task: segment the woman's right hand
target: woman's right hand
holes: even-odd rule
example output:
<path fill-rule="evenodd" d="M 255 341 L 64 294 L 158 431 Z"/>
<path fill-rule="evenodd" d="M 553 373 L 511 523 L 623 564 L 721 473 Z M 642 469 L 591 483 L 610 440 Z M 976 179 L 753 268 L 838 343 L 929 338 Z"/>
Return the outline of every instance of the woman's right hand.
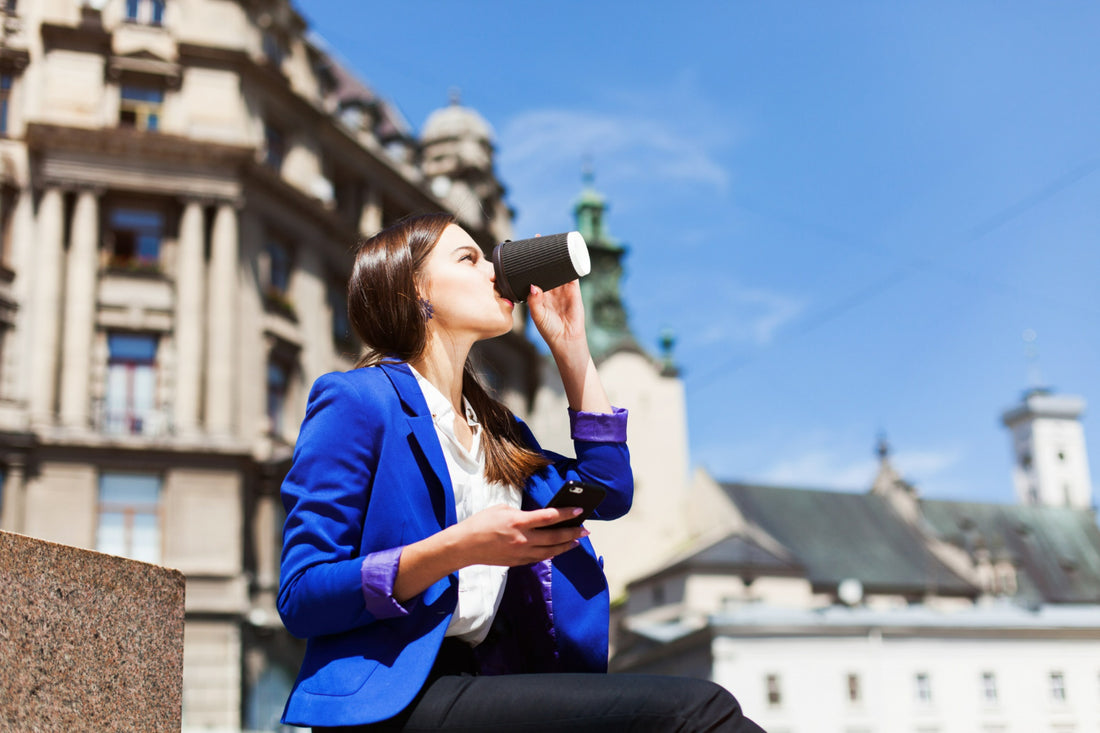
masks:
<path fill-rule="evenodd" d="M 525 511 L 501 504 L 487 508 L 454 525 L 453 530 L 462 533 L 458 549 L 464 565 L 486 565 L 509 566 L 523 565 L 548 559 L 576 547 L 581 537 L 588 536 L 588 531 L 580 527 L 547 528 L 556 523 L 576 517 L 582 511 L 577 507 L 551 508 Z"/>
<path fill-rule="evenodd" d="M 573 507 L 553 508 L 525 511 L 504 505 L 497 505 L 483 510 L 456 524 L 403 548 L 393 588 L 393 597 L 401 603 L 418 594 L 438 580 L 467 566 L 478 565 L 518 566 L 546 560 L 574 548 L 588 532 L 582 527 L 548 528 L 553 524 L 576 517 L 583 510 Z"/>

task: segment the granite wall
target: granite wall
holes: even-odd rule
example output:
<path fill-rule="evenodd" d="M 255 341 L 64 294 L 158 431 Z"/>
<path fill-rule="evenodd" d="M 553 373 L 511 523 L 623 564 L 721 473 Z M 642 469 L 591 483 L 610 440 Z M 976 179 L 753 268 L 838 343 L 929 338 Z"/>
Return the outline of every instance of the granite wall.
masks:
<path fill-rule="evenodd" d="M 184 577 L 179 571 L 0 531 L 0 731 L 180 731 L 184 617 Z"/>

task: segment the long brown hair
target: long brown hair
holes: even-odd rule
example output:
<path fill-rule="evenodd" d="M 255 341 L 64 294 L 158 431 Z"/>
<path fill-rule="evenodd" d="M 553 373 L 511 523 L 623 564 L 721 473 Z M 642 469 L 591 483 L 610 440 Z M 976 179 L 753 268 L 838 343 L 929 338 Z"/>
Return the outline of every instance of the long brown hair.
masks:
<path fill-rule="evenodd" d="M 457 222 L 451 214 L 437 213 L 403 219 L 360 243 L 356 250 L 353 270 L 348 286 L 348 312 L 351 325 L 368 349 L 356 367 L 373 366 L 386 361 L 409 362 L 419 357 L 427 345 L 427 325 L 421 309 L 417 287 L 425 263 L 446 227 Z M 513 412 L 488 394 L 468 362 L 464 365 L 462 391 L 483 426 L 486 479 L 521 488 L 532 474 L 550 464 L 550 460 L 526 445 Z"/>

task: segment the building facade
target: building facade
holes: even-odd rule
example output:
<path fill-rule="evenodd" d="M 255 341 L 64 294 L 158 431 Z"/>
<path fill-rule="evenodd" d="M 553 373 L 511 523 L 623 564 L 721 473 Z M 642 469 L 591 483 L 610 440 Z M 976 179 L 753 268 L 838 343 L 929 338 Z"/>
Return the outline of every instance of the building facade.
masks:
<path fill-rule="evenodd" d="M 411 213 L 451 209 L 485 250 L 510 237 L 511 214 L 493 169 L 491 131 L 473 111 L 454 104 L 433 116 L 418 139 L 392 106 L 339 65 L 286 0 L 17 0 L 0 5 L 0 468 L 0 528 L 179 568 L 187 577 L 183 721 L 187 730 L 273 729 L 302 651 L 282 628 L 275 610 L 282 511 L 278 496 L 311 383 L 319 374 L 352 367 L 361 349 L 349 328 L 344 294 L 355 240 Z M 514 331 L 480 350 L 496 392 L 519 414 L 527 414 L 538 375 L 537 355 L 524 336 L 522 313 Z"/>
<path fill-rule="evenodd" d="M 698 471 L 693 488 L 695 546 L 632 583 L 620 613 L 613 670 L 686 674 L 715 680 L 735 693 L 751 716 L 772 733 L 1015 733 L 1095 731 L 1100 725 L 1100 533 L 1090 491 L 1084 497 L 1064 487 L 1091 487 L 1084 457 L 1079 417 L 1085 403 L 1078 397 L 1029 394 L 1005 415 L 1018 455 L 1037 454 L 1048 468 L 1031 474 L 1033 490 L 1018 491 L 1018 502 L 1003 504 L 924 499 L 893 467 L 884 441 L 879 444 L 880 469 L 869 492 L 857 494 L 718 481 Z M 1060 422 L 1032 429 L 1028 421 L 1054 419 Z"/>

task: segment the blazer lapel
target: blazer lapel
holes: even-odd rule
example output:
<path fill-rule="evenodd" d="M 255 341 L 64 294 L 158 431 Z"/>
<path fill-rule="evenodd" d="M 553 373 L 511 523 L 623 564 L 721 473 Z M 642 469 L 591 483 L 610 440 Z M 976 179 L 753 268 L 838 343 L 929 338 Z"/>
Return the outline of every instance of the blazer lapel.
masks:
<path fill-rule="evenodd" d="M 415 376 L 406 363 L 384 363 L 379 366 L 390 380 L 403 405 L 411 432 L 410 436 L 423 455 L 438 481 L 438 485 L 428 479 L 428 486 L 437 485 L 442 487 L 445 510 L 445 525 L 451 525 L 457 522 L 453 486 L 433 420 Z"/>

